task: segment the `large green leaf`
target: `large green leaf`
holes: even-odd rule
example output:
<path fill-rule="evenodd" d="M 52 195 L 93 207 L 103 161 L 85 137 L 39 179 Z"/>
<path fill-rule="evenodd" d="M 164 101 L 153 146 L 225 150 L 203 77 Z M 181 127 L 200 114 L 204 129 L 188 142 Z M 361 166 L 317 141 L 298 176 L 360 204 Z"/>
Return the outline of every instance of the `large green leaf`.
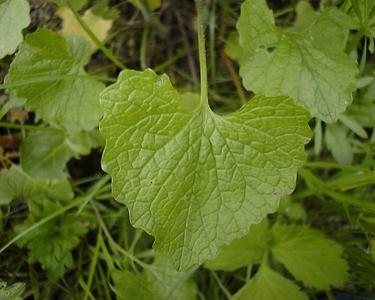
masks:
<path fill-rule="evenodd" d="M 132 273 L 128 271 L 119 271 L 111 272 L 115 282 L 114 290 L 118 300 L 131 300 L 135 299 L 140 300 L 162 300 L 166 299 L 173 300 L 196 300 L 196 287 L 193 281 L 189 278 L 192 273 L 184 272 L 178 272 L 163 259 L 158 258 L 153 265 L 150 266 L 140 274 Z"/>
<path fill-rule="evenodd" d="M 234 295 L 233 300 L 303 300 L 307 300 L 308 298 L 306 294 L 300 291 L 299 287 L 290 280 L 284 277 L 278 273 L 274 271 L 265 264 L 262 264 L 260 268 L 254 277 Z"/>
<path fill-rule="evenodd" d="M 348 267 L 346 262 L 342 257 L 343 249 L 340 245 L 324 236 L 321 232 L 307 227 L 294 225 L 283 225 L 277 224 L 272 229 L 272 234 L 274 243 L 272 248 L 272 252 L 276 259 L 283 263 L 290 273 L 297 279 L 302 281 L 305 286 L 320 289 L 329 289 L 330 286 L 339 287 L 344 284 L 348 277 Z"/>
<path fill-rule="evenodd" d="M 141 72 L 126 70 L 121 73 L 117 82 L 102 93 L 101 99 L 104 115 L 100 125 L 106 144 L 102 160 L 103 169 L 112 176 L 114 198 L 128 206 L 132 224 L 155 236 L 155 249 L 168 254 L 176 268 L 183 270 L 217 256 L 219 247 L 243 236 L 247 233 L 251 224 L 259 223 L 267 214 L 276 210 L 280 197 L 292 192 L 295 185 L 296 171 L 304 159 L 304 145 L 309 139 L 308 114 L 288 97 L 255 97 L 237 112 L 224 116 L 215 115 L 205 103 L 191 111 L 185 108 L 177 91 L 172 86 L 167 76 L 157 76 L 151 69 Z"/>
<path fill-rule="evenodd" d="M 245 266 L 256 263 L 260 263 L 264 254 L 267 249 L 269 236 L 268 223 L 266 218 L 261 223 L 251 226 L 248 234 L 243 238 L 233 241 L 232 243 L 221 248 L 219 255 L 214 260 L 206 262 L 205 266 L 211 269 L 217 270 L 232 271 Z"/>
<path fill-rule="evenodd" d="M 7 84 L 22 81 L 31 81 L 24 85 L 11 89 L 13 94 L 27 99 L 26 106 L 46 122 L 63 126 L 72 131 L 89 130 L 96 126 L 101 115 L 98 96 L 104 85 L 96 80 L 82 76 L 86 75 L 84 67 L 90 56 L 90 45 L 81 37 L 75 36 L 63 37 L 45 29 L 40 29 L 26 37 L 12 63 L 6 79 Z M 54 76 L 70 76 L 69 78 L 50 80 Z M 40 77 L 49 81 L 34 82 Z"/>
<path fill-rule="evenodd" d="M 1 2 L 0 3 L 0 59 L 7 55 L 13 54 L 19 44 L 23 39 L 22 30 L 28 26 L 30 22 L 29 9 L 29 3 L 25 0 L 6 0 Z"/>
<path fill-rule="evenodd" d="M 242 56 L 240 60 L 240 73 L 243 79 L 244 86 L 249 90 L 269 96 L 282 95 L 288 95 L 308 109 L 312 116 L 318 117 L 326 122 L 334 122 L 352 101 L 352 93 L 356 87 L 356 62 L 345 54 L 340 48 L 343 48 L 343 37 L 341 25 L 331 18 L 328 10 L 320 16 L 309 26 L 303 30 L 281 30 L 275 26 L 272 11 L 267 8 L 266 0 L 246 0 L 242 6 L 241 13 L 237 26 L 240 37 L 240 44 L 243 50 Z"/>

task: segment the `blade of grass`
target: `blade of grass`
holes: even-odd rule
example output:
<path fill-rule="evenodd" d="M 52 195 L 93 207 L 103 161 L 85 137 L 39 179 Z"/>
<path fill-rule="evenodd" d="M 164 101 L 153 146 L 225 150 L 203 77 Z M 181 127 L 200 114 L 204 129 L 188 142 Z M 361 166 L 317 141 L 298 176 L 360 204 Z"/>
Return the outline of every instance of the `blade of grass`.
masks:
<path fill-rule="evenodd" d="M 98 260 L 100 245 L 101 230 L 99 228 L 98 232 L 96 244 L 94 251 L 94 252 L 90 265 L 89 269 L 89 273 L 87 281 L 87 284 L 85 285 L 84 294 L 83 300 L 87 300 L 87 299 L 91 293 L 90 291 L 93 280 L 96 267 Z"/>
<path fill-rule="evenodd" d="M 0 249 L 0 253 L 4 252 L 8 248 L 16 242 L 25 236 L 32 231 L 46 223 L 63 214 L 67 211 L 80 205 L 81 204 L 86 202 L 92 198 L 101 187 L 104 184 L 109 180 L 109 175 L 102 177 L 92 188 L 86 195 L 78 198 L 74 201 L 67 205 L 56 211 L 50 215 L 37 222 L 19 234 L 10 241 Z"/>
<path fill-rule="evenodd" d="M 360 200 L 350 195 L 339 192 L 332 189 L 323 181 L 317 177 L 311 172 L 305 169 L 299 169 L 298 173 L 304 180 L 308 186 L 317 191 L 321 193 L 344 205 L 350 205 L 363 210 L 375 212 L 375 203 L 370 202 L 368 201 Z"/>

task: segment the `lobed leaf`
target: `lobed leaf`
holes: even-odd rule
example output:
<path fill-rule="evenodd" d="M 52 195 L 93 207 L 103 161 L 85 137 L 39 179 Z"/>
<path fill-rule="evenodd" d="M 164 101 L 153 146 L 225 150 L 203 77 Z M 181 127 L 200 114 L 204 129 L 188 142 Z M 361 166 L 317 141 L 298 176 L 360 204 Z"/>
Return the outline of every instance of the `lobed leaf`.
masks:
<path fill-rule="evenodd" d="M 140 274 L 136 274 L 128 271 L 123 272 L 117 271 L 112 274 L 114 278 L 115 284 L 114 290 L 118 300 L 131 300 L 135 299 L 140 300 L 162 300 L 166 299 L 175 300 L 195 300 L 197 291 L 194 281 L 189 278 L 192 273 L 184 272 L 177 272 L 172 266 L 167 263 L 166 259 L 162 258 L 157 258 L 153 265 L 150 266 Z"/>
<path fill-rule="evenodd" d="M 100 129 L 106 141 L 102 162 L 102 168 L 112 176 L 112 188 L 115 199 L 128 206 L 132 224 L 155 236 L 155 248 L 168 255 L 177 269 L 184 270 L 217 256 L 220 247 L 244 236 L 248 231 L 251 224 L 259 223 L 267 214 L 276 210 L 280 197 L 292 192 L 295 185 L 296 171 L 304 159 L 304 145 L 309 139 L 308 114 L 288 97 L 271 97 L 257 96 L 238 111 L 226 116 L 215 115 L 208 106 L 200 105 L 194 110 L 187 110 L 181 103 L 181 97 L 171 84 L 167 76 L 157 76 L 151 69 L 141 72 L 126 70 L 121 73 L 117 82 L 102 93 L 101 100 L 104 116 L 100 124 Z"/>
<path fill-rule="evenodd" d="M 32 202 L 37 202 L 41 198 L 57 199 L 65 202 L 73 198 L 73 192 L 69 182 L 65 180 L 59 181 L 51 180 L 53 181 L 39 180 L 31 177 L 18 166 L 12 165 L 11 169 L 4 169 L 0 171 L 0 205 L 9 204 L 12 200 L 20 199 Z"/>
<path fill-rule="evenodd" d="M 28 2 L 25 0 L 6 0 L 0 2 L 0 59 L 7 55 L 13 54 L 17 48 L 19 44 L 23 39 L 22 30 L 28 26 L 30 23 L 29 9 L 30 10 Z"/>
<path fill-rule="evenodd" d="M 354 156 L 352 147 L 351 142 L 348 138 L 348 130 L 344 127 L 337 124 L 327 124 L 325 132 L 325 142 L 328 149 L 329 149 L 336 161 L 342 164 L 352 164 Z"/>
<path fill-rule="evenodd" d="M 272 234 L 274 243 L 272 249 L 272 253 L 276 259 L 283 263 L 290 273 L 297 279 L 302 281 L 305 286 L 325 290 L 329 289 L 330 286 L 337 287 L 343 286 L 348 277 L 348 266 L 346 262 L 342 257 L 343 249 L 340 245 L 324 236 L 321 232 L 307 227 L 295 225 L 281 225 L 279 224 L 272 227 Z"/>
<path fill-rule="evenodd" d="M 90 56 L 90 45 L 86 43 L 82 37 L 76 36 L 62 37 L 55 33 L 44 29 L 38 29 L 37 31 L 27 36 L 25 40 L 21 45 L 19 51 L 12 63 L 6 79 L 6 83 L 11 83 L 30 80 L 27 84 L 11 89 L 12 94 L 27 99 L 26 107 L 35 112 L 38 117 L 51 124 L 63 126 L 71 131 L 89 130 L 97 126 L 101 113 L 98 98 L 100 91 L 104 88 L 104 84 L 93 79 L 85 77 L 84 67 Z M 69 78 L 50 80 L 54 76 L 68 76 Z M 35 82 L 35 78 L 42 78 L 46 81 Z"/>
<path fill-rule="evenodd" d="M 95 148 L 101 145 L 101 140 L 97 131 L 89 131 L 67 133 L 61 130 L 54 128 L 48 128 L 48 129 L 37 131 L 32 133 L 26 138 L 23 141 L 20 148 L 20 161 L 23 170 L 33 177 L 41 179 L 62 179 L 66 177 L 65 167 L 67 162 L 74 157 L 78 158 L 81 155 L 85 155 L 89 154 L 92 148 Z"/>
<path fill-rule="evenodd" d="M 223 246 L 220 251 L 218 256 L 213 260 L 205 263 L 205 267 L 215 270 L 233 271 L 239 268 L 251 265 L 252 264 L 259 264 L 261 261 L 265 252 L 268 248 L 269 232 L 267 218 L 260 223 L 251 226 L 248 234 L 243 238 L 233 241 L 231 244 Z"/>
<path fill-rule="evenodd" d="M 258 271 L 255 276 L 234 295 L 232 299 L 235 300 L 246 300 L 250 299 L 263 300 L 307 300 L 308 298 L 306 294 L 302 292 L 298 286 L 290 280 L 284 277 L 278 273 L 274 271 L 265 264 L 263 263 Z"/>
<path fill-rule="evenodd" d="M 269 96 L 286 95 L 291 97 L 310 111 L 311 115 L 327 122 L 334 122 L 352 101 L 352 93 L 356 87 L 355 77 L 357 72 L 356 62 L 342 51 L 343 45 L 343 36 L 347 36 L 340 24 L 330 17 L 329 11 L 324 12 L 319 16 L 308 26 L 300 31 L 296 30 L 282 31 L 275 26 L 272 11 L 268 8 L 265 0 L 247 0 L 242 4 L 241 15 L 237 24 L 239 35 L 240 44 L 243 50 L 242 56 L 240 60 L 240 73 L 246 89 Z"/>
<path fill-rule="evenodd" d="M 52 280 L 56 280 L 62 277 L 67 268 L 73 267 L 73 257 L 71 252 L 80 242 L 80 237 L 87 232 L 87 228 L 80 223 L 81 219 L 75 215 L 64 215 L 45 224 L 35 229 L 18 241 L 19 246 L 28 248 L 30 252 L 28 256 L 29 263 L 40 262 L 44 270 L 47 271 L 48 277 Z M 33 210 L 37 221 L 48 216 L 63 207 L 60 203 L 41 198 L 38 202 L 37 208 Z M 34 224 L 28 220 L 23 223 L 15 226 L 15 233 L 19 234 Z"/>

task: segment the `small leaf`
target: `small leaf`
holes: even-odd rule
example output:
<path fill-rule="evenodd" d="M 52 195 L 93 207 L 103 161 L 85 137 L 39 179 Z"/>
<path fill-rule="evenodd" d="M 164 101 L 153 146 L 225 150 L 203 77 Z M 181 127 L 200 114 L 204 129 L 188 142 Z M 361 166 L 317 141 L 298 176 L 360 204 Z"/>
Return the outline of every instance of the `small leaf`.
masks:
<path fill-rule="evenodd" d="M 306 287 L 312 287 L 323 290 L 329 289 L 330 286 L 337 287 L 341 287 L 348 278 L 348 266 L 346 262 L 342 257 L 343 249 L 340 245 L 324 236 L 321 232 L 307 227 L 294 225 L 286 225 L 276 224 L 272 229 L 273 244 L 272 249 L 272 253 L 276 259 L 283 263 L 288 270 L 296 279 L 301 280 Z"/>
<path fill-rule="evenodd" d="M 237 61 L 241 58 L 242 52 L 241 46 L 239 44 L 239 34 L 235 31 L 230 33 L 226 41 L 225 42 L 225 46 L 224 50 L 227 55 L 232 59 Z"/>
<path fill-rule="evenodd" d="M 17 242 L 20 247 L 27 247 L 30 251 L 28 258 L 29 263 L 40 262 L 44 270 L 47 271 L 48 277 L 52 280 L 56 280 L 62 277 L 67 268 L 73 267 L 73 257 L 71 252 L 80 242 L 80 237 L 86 233 L 87 229 L 80 224 L 80 218 L 74 215 L 65 215 L 44 224 L 30 232 Z M 39 207 L 35 216 L 38 221 L 62 208 L 61 204 L 44 199 L 39 199 Z M 16 235 L 30 227 L 34 223 L 27 221 L 22 224 L 16 225 L 15 229 Z"/>
<path fill-rule="evenodd" d="M 86 132 L 80 132 L 66 133 L 60 129 L 50 128 L 49 129 L 32 132 L 22 143 L 20 149 L 20 159 L 23 170 L 33 177 L 41 179 L 62 179 L 66 177 L 65 166 L 70 159 L 74 157 L 78 158 L 81 155 L 88 155 L 92 148 L 98 147 L 101 143 L 101 138 L 98 131 Z"/>
<path fill-rule="evenodd" d="M 354 12 L 360 23 L 361 27 L 364 31 L 371 32 L 375 27 L 374 20 L 375 22 L 375 1 L 373 0 L 351 0 Z"/>
<path fill-rule="evenodd" d="M 133 300 L 131 299 L 146 300 L 153 299 L 154 295 L 154 291 L 152 289 L 145 280 L 145 276 L 142 274 L 138 274 L 127 271 L 120 271 L 116 270 L 111 272 L 114 279 L 114 287 L 113 289 L 116 295 L 116 300 Z"/>
<path fill-rule="evenodd" d="M 2 119 L 11 109 L 16 108 L 23 106 L 26 102 L 26 99 L 17 97 L 13 97 L 1 107 L 0 114 L 0 119 Z"/>
<path fill-rule="evenodd" d="M 9 286 L 5 283 L 5 286 L 0 286 L 0 299 L 3 300 L 20 300 L 24 299 L 23 296 L 25 292 L 26 286 L 26 284 L 24 283 L 15 283 Z M 1 284 L 2 284 L 1 280 L 0 283 Z"/>
<path fill-rule="evenodd" d="M 279 214 L 283 214 L 287 216 L 290 219 L 294 221 L 302 221 L 306 219 L 306 213 L 303 207 L 300 202 L 296 201 L 292 201 L 291 197 L 285 197 L 281 199 L 278 212 Z"/>
<path fill-rule="evenodd" d="M 284 277 L 278 273 L 274 271 L 265 264 L 262 264 L 260 268 L 254 277 L 233 296 L 232 300 L 248 300 L 252 299 L 261 300 L 307 300 L 308 298 L 306 294 L 301 291 L 299 287 L 290 280 Z"/>
<path fill-rule="evenodd" d="M 100 147 L 104 146 L 104 141 L 102 136 L 97 128 L 90 131 L 84 131 L 71 133 L 67 138 L 66 142 L 72 153 L 72 157 L 78 158 L 82 155 L 86 155 L 90 154 L 91 150 Z"/>
<path fill-rule="evenodd" d="M 375 126 L 375 105 L 373 104 L 363 105 L 359 104 L 355 104 L 350 107 L 348 111 L 348 115 L 358 122 L 361 126 L 370 128 L 374 128 Z"/>
<path fill-rule="evenodd" d="M 345 114 L 341 114 L 343 115 L 340 115 L 339 120 L 346 126 L 359 136 L 366 139 L 368 137 L 367 133 L 355 119 Z"/>
<path fill-rule="evenodd" d="M 265 0 L 246 0 L 242 6 L 241 13 L 237 26 L 240 37 L 240 42 L 243 52 L 240 62 L 240 72 L 245 87 L 249 90 L 269 96 L 288 95 L 309 110 L 312 116 L 317 117 L 326 122 L 334 122 L 352 101 L 352 94 L 356 86 L 355 76 L 357 72 L 356 62 L 342 51 L 343 41 L 347 35 L 347 29 L 344 29 L 332 19 L 328 13 L 324 11 L 312 24 L 303 31 L 281 31 L 274 24 L 272 13 L 268 8 Z"/>
<path fill-rule="evenodd" d="M 60 130 L 51 128 L 46 130 L 35 131 L 24 140 L 21 145 L 20 151 L 21 165 L 23 169 L 32 176 L 43 179 L 61 179 L 67 176 L 64 170 L 66 164 L 71 157 L 70 149 L 67 147 L 65 133 Z"/>
<path fill-rule="evenodd" d="M 79 36 L 62 37 L 55 33 L 44 29 L 38 29 L 37 31 L 27 36 L 11 65 L 6 81 L 8 83 L 31 80 L 42 77 L 49 81 L 31 82 L 26 85 L 11 89 L 12 94 L 27 99 L 26 107 L 35 112 L 38 117 L 51 124 L 61 125 L 72 131 L 89 130 L 96 126 L 101 115 L 98 96 L 104 85 L 96 80 L 89 78 L 83 78 L 86 74 L 84 67 L 90 57 L 90 46 Z M 50 76 L 70 76 L 70 78 L 64 79 L 49 80 Z"/>
<path fill-rule="evenodd" d="M 56 199 L 65 202 L 73 198 L 73 192 L 68 181 L 47 181 L 37 180 L 27 175 L 19 166 L 14 165 L 9 169 L 4 169 L 0 171 L 0 205 L 5 205 L 16 199 L 21 199 L 32 202 L 37 201 L 41 197 Z"/>
<path fill-rule="evenodd" d="M 115 286 L 114 289 L 118 300 L 131 300 L 135 299 L 140 300 L 162 300 L 166 299 L 175 300 L 196 300 L 196 287 L 193 281 L 189 277 L 190 273 L 177 272 L 163 259 L 158 258 L 154 263 L 154 264 L 145 269 L 142 274 L 137 274 L 126 271 L 125 272 L 117 271 L 113 272 L 112 276 L 114 277 Z"/>
<path fill-rule="evenodd" d="M 219 247 L 243 236 L 248 232 L 250 225 L 258 223 L 269 213 L 276 210 L 280 197 L 290 193 L 294 189 L 297 169 L 304 161 L 304 145 L 309 139 L 310 131 L 307 125 L 308 114 L 288 97 L 255 97 L 237 112 L 224 116 L 215 115 L 207 105 L 198 106 L 194 111 L 187 111 L 181 103 L 181 97 L 172 86 L 167 76 L 157 76 L 151 69 L 141 72 L 126 70 L 121 73 L 117 82 L 100 94 L 104 115 L 99 128 L 107 141 L 102 160 L 102 168 L 112 176 L 112 189 L 116 200 L 127 205 L 130 212 L 132 224 L 155 236 L 155 248 L 169 256 L 177 269 L 184 270 L 217 256 Z"/>
<path fill-rule="evenodd" d="M 92 48 L 96 50 L 96 44 L 82 28 L 82 27 L 76 19 L 73 13 L 68 7 L 62 7 L 57 11 L 57 15 L 63 20 L 62 28 L 59 33 L 63 35 L 79 35 L 83 37 L 89 43 L 90 43 Z M 82 19 L 100 41 L 104 41 L 107 37 L 114 21 L 104 19 L 92 13 L 91 9 L 86 10 L 82 17 Z"/>
<path fill-rule="evenodd" d="M 337 162 L 344 164 L 351 164 L 353 160 L 353 152 L 349 137 L 348 136 L 348 132 L 345 127 L 341 126 L 337 124 L 327 124 L 325 132 L 325 140 L 327 147 L 330 151 Z"/>
<path fill-rule="evenodd" d="M 297 2 L 297 4 L 295 8 L 296 14 L 296 20 L 294 26 L 295 29 L 299 31 L 303 31 L 304 30 L 313 24 L 314 21 L 316 21 L 318 14 L 314 9 L 308 0 L 302 0 Z"/>
<path fill-rule="evenodd" d="M 232 243 L 221 248 L 219 255 L 213 260 L 205 263 L 205 267 L 215 270 L 233 271 L 237 269 L 251 264 L 260 263 L 264 254 L 267 249 L 268 239 L 269 235 L 267 218 L 260 223 L 251 226 L 248 234 L 244 237 L 238 240 L 233 241 Z"/>
<path fill-rule="evenodd" d="M 5 0 L 0 3 L 0 59 L 7 55 L 13 54 L 17 48 L 20 42 L 22 42 L 23 38 L 22 30 L 28 26 L 30 23 L 29 9 L 30 10 L 28 2 L 25 0 Z"/>

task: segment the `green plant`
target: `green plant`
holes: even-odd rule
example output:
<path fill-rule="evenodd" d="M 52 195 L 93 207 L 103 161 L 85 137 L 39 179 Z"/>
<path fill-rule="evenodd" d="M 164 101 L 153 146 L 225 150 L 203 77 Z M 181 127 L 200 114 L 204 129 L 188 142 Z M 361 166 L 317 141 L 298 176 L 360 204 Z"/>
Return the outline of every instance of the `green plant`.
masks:
<path fill-rule="evenodd" d="M 244 0 L 240 8 L 228 0 L 212 1 L 196 0 L 197 21 L 190 25 L 197 30 L 200 77 L 196 74 L 194 52 L 189 44 L 195 33 L 187 38 L 179 10 L 175 12 L 186 50 L 168 59 L 157 54 L 155 40 L 173 40 L 174 28 L 156 13 L 175 5 L 170 1 L 130 1 L 131 5 L 119 3 L 111 7 L 108 1 L 52 1 L 69 12 L 75 23 L 61 26 L 79 26 L 78 35 L 63 34 L 69 31 L 40 28 L 20 39 L 20 32 L 29 22 L 27 1 L 19 1 L 18 7 L 8 0 L 0 1 L 0 22 L 17 33 L 4 35 L 0 25 L 0 42 L 0 58 L 17 51 L 12 59 L 6 58 L 1 64 L 10 68 L 1 87 L 3 105 L 0 111 L 2 133 L 10 139 L 11 148 L 0 139 L 0 206 L 0 269 L 7 270 L 0 275 L 9 284 L 0 289 L 10 300 L 22 296 L 52 299 L 200 299 L 309 299 L 323 293 L 331 300 L 338 291 L 371 296 L 375 279 L 374 250 L 374 125 L 375 82 L 372 57 L 367 55 L 373 51 L 375 0 L 322 1 L 318 11 L 306 1 L 290 1 L 290 6 L 273 14 L 266 0 Z M 97 18 L 110 19 L 113 30 L 100 37 L 80 13 L 85 10 Z M 141 34 L 133 36 L 130 30 L 123 29 L 121 4 L 134 13 L 128 24 L 136 20 L 144 24 Z M 121 56 L 121 50 L 127 46 L 135 56 L 134 62 Z M 159 66 L 139 71 L 131 69 L 156 64 L 149 61 L 159 58 Z M 181 69 L 175 61 L 186 56 L 188 62 Z M 167 67 L 173 67 L 170 76 L 156 74 Z M 95 163 L 95 155 L 101 158 L 103 173 Z M 214 22 L 219 15 L 231 22 Z M 132 52 L 132 43 L 138 43 L 140 48 Z M 9 9 L 19 17 L 9 19 Z M 217 55 L 217 44 L 226 51 Z M 194 12 L 194 6 L 188 1 L 187 7 Z M 199 77 L 201 92 L 196 94 Z M 236 30 L 228 25 L 237 21 Z M 25 109 L 30 115 L 25 124 Z M 193 76 L 185 75 L 185 66 Z"/>

